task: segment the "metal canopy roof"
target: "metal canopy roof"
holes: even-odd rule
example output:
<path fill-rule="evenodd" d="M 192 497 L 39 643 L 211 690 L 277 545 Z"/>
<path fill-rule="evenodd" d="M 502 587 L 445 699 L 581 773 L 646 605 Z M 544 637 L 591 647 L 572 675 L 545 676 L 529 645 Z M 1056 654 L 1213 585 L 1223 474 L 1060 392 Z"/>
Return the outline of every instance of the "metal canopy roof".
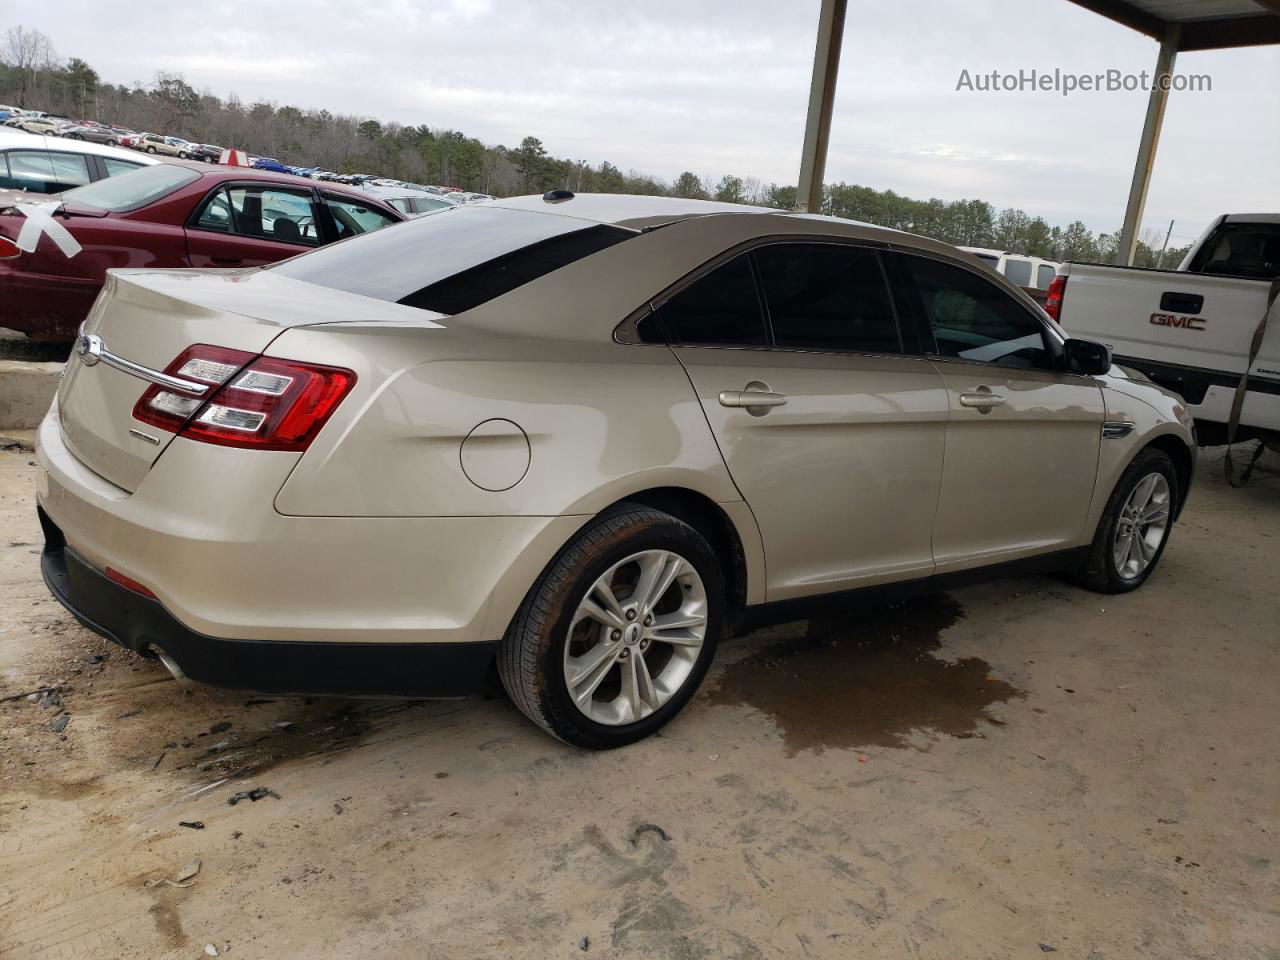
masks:
<path fill-rule="evenodd" d="M 1180 27 L 1177 51 L 1194 51 L 1280 43 L 1280 0 L 1070 0 L 1082 7 L 1158 39 L 1164 39 L 1173 25 Z"/>

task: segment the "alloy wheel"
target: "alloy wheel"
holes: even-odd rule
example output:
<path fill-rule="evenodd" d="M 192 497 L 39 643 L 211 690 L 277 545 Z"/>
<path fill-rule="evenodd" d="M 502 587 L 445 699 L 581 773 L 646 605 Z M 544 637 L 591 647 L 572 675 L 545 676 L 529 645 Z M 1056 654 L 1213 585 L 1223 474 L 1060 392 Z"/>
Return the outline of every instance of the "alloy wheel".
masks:
<path fill-rule="evenodd" d="M 1135 486 L 1123 506 L 1116 524 L 1113 548 L 1113 560 L 1116 571 L 1121 578 L 1131 581 L 1142 575 L 1152 563 L 1165 537 L 1170 520 L 1171 490 L 1167 479 L 1162 473 L 1152 472 L 1141 479 Z"/>
<path fill-rule="evenodd" d="M 563 671 L 570 698 L 580 713 L 600 724 L 618 726 L 637 722 L 661 708 L 681 689 L 692 673 L 705 639 L 708 621 L 706 587 L 694 566 L 675 552 L 657 549 L 638 552 L 609 567 L 587 590 L 572 618 L 564 651 Z"/>

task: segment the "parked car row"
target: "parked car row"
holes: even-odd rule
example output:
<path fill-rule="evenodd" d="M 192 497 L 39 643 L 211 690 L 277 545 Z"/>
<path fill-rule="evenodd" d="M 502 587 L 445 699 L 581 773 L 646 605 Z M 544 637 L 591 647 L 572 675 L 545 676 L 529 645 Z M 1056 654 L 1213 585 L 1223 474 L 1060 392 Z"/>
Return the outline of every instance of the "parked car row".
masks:
<path fill-rule="evenodd" d="M 311 249 L 408 219 L 408 215 L 392 205 L 345 186 L 316 184 L 293 176 L 249 168 L 177 160 L 162 162 L 137 158 L 133 171 L 122 176 L 89 178 L 61 194 L 56 219 L 49 218 L 34 250 L 21 250 L 16 243 L 28 216 L 14 205 L 19 194 L 0 195 L 0 326 L 48 339 L 71 339 L 101 290 L 108 269 L 119 267 L 249 267 L 272 263 Z M 69 253 L 52 233 L 60 233 L 80 248 Z M 10 172 L 19 167 L 13 151 L 7 154 Z"/>

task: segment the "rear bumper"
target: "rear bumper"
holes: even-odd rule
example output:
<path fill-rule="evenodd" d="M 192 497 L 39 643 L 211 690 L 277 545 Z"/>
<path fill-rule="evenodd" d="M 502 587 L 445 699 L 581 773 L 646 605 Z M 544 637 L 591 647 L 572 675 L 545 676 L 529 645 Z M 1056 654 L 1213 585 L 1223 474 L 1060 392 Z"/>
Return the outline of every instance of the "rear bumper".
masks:
<path fill-rule="evenodd" d="M 186 628 L 158 600 L 146 597 L 110 580 L 67 545 L 62 533 L 41 508 L 38 513 L 47 539 L 40 563 L 44 580 L 54 596 L 81 624 L 123 647 L 151 657 L 161 650 L 191 679 L 211 685 L 266 693 L 435 697 L 460 696 L 480 690 L 496 650 L 496 643 L 366 643 L 238 640 L 211 637 Z"/>

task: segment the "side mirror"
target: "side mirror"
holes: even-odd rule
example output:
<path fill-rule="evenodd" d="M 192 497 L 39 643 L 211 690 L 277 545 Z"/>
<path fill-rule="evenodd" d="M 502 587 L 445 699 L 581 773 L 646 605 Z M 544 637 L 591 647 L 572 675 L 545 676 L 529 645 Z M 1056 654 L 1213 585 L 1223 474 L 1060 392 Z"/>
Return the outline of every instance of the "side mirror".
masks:
<path fill-rule="evenodd" d="M 1064 354 L 1067 370 L 1073 373 L 1094 376 L 1106 375 L 1112 367 L 1112 351 L 1108 345 L 1092 340 L 1071 338 L 1066 341 L 1064 347 Z"/>

